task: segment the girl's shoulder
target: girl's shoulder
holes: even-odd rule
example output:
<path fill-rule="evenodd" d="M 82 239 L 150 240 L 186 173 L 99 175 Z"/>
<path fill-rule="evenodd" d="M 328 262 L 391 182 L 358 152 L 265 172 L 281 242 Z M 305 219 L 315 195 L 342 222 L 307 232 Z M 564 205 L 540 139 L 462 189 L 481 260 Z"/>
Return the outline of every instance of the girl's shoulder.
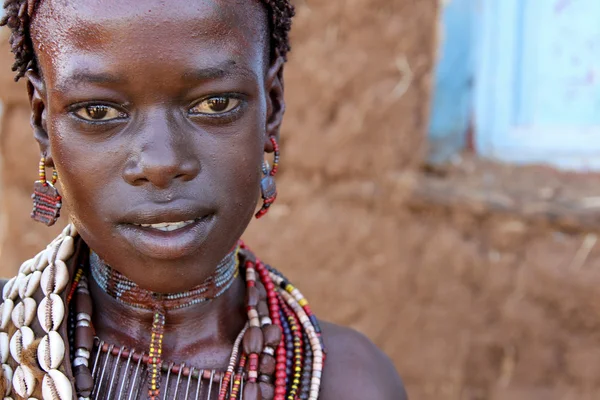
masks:
<path fill-rule="evenodd" d="M 326 366 L 324 370 L 320 399 L 331 400 L 343 398 L 349 400 L 404 400 L 408 398 L 401 380 L 391 360 L 364 335 L 352 329 L 329 323 L 323 322 L 321 327 L 327 353 Z"/>

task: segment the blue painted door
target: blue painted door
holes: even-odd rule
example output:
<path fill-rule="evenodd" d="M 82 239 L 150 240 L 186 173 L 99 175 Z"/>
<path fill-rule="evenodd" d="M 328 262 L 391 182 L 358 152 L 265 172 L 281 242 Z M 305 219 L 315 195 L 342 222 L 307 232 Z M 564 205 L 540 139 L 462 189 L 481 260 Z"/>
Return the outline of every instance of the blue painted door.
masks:
<path fill-rule="evenodd" d="M 455 154 L 463 150 L 466 145 L 466 136 L 471 124 L 473 109 L 474 37 L 473 32 L 475 12 L 475 0 L 451 0 L 441 2 L 440 40 L 435 71 L 435 82 L 432 100 L 429 130 L 430 154 L 430 161 L 434 163 L 442 163 L 447 161 Z"/>
<path fill-rule="evenodd" d="M 600 0 L 478 0 L 482 10 L 476 27 L 479 37 L 477 57 L 475 102 L 476 146 L 480 154 L 505 161 L 521 163 L 549 163 L 563 168 L 582 170 L 600 170 Z"/>

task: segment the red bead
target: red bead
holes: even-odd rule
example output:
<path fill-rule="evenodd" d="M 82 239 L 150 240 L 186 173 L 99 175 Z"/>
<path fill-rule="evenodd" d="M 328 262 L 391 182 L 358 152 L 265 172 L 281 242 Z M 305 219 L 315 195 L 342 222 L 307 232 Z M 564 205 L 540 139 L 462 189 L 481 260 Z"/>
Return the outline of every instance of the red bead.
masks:
<path fill-rule="evenodd" d="M 285 395 L 286 390 L 285 386 L 285 382 L 284 381 L 283 385 L 277 385 L 276 383 L 276 387 L 275 391 L 276 395 Z"/>
<path fill-rule="evenodd" d="M 275 385 L 278 387 L 283 387 L 281 386 L 285 387 L 286 384 L 285 379 L 278 378 L 277 380 L 276 378 Z M 285 388 L 284 389 L 285 391 Z"/>
<path fill-rule="evenodd" d="M 284 379 L 285 381 L 286 376 L 287 376 L 285 371 L 283 370 L 277 370 L 275 374 L 276 379 Z"/>

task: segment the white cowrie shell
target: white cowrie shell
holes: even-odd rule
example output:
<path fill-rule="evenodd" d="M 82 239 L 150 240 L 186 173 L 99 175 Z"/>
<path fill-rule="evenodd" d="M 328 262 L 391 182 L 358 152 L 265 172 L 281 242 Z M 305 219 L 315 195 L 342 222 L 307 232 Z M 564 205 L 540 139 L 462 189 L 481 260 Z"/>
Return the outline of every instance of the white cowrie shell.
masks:
<path fill-rule="evenodd" d="M 10 288 L 10 292 L 7 297 L 11 299 L 11 300 L 15 300 L 17 297 L 19 293 L 19 289 L 21 285 L 24 278 L 26 278 L 26 274 L 20 273 L 15 277 L 15 280 L 11 286 Z"/>
<path fill-rule="evenodd" d="M 35 339 L 34 333 L 28 326 L 23 326 L 13 334 L 9 344 L 10 350 L 11 355 L 16 362 L 20 364 L 21 360 L 22 351 L 32 344 Z"/>
<path fill-rule="evenodd" d="M 55 260 L 57 256 L 62 241 L 53 241 L 52 243 L 48 245 L 45 251 L 45 256 L 47 260 L 48 265 L 51 265 Z"/>
<path fill-rule="evenodd" d="M 13 377 L 13 386 L 15 393 L 24 398 L 29 398 L 34 391 L 36 382 L 35 377 L 31 369 L 24 365 L 20 365 L 15 369 Z"/>
<path fill-rule="evenodd" d="M 13 300 L 17 297 L 12 298 L 10 296 L 12 293 L 12 289 L 15 283 L 16 283 L 17 277 L 14 277 L 7 281 L 7 282 L 4 286 L 2 295 L 4 300 L 11 298 Z"/>
<path fill-rule="evenodd" d="M 56 258 L 57 260 L 66 261 L 73 255 L 74 251 L 74 240 L 71 236 L 67 236 L 62 242 L 58 251 L 57 257 Z"/>
<path fill-rule="evenodd" d="M 21 328 L 23 326 L 29 326 L 35 317 L 37 305 L 34 299 L 27 297 L 15 306 L 11 314 L 12 319 L 13 323 L 17 328 Z"/>
<path fill-rule="evenodd" d="M 44 400 L 72 400 L 72 388 L 71 383 L 67 377 L 61 372 L 55 369 L 50 371 L 43 377 L 42 388 L 42 392 Z"/>
<path fill-rule="evenodd" d="M 10 348 L 9 341 L 10 341 L 8 333 L 4 332 L 0 332 L 0 362 L 4 364 L 5 363 L 6 363 L 10 354 Z"/>
<path fill-rule="evenodd" d="M 42 274 L 40 283 L 43 293 L 46 295 L 53 293 L 57 294 L 62 292 L 68 283 L 69 279 L 68 269 L 64 262 L 57 259 L 54 264 L 49 265 Z"/>
<path fill-rule="evenodd" d="M 22 284 L 19 290 L 19 294 L 22 298 L 33 297 L 38 288 L 39 288 L 42 274 L 40 271 L 34 271 L 28 275 L 25 281 L 25 284 Z"/>
<path fill-rule="evenodd" d="M 2 364 L 3 375 L 5 382 L 5 386 L 6 390 L 5 391 L 4 396 L 9 396 L 11 393 L 12 388 L 13 372 L 12 368 L 7 364 Z"/>
<path fill-rule="evenodd" d="M 63 320 L 65 313 L 64 305 L 62 300 L 58 294 L 50 294 L 41 301 L 37 311 L 39 323 L 46 333 L 47 332 L 57 330 Z"/>
<path fill-rule="evenodd" d="M 11 314 L 14 308 L 14 302 L 9 298 L 8 298 L 4 300 L 4 301 L 0 306 L 0 329 L 5 330 L 6 330 L 7 327 L 11 317 Z"/>
<path fill-rule="evenodd" d="M 25 296 L 25 291 L 27 287 L 28 281 L 29 281 L 31 276 L 28 274 L 24 274 L 24 276 L 19 283 L 18 292 L 20 298 L 23 299 L 28 296 Z"/>
<path fill-rule="evenodd" d="M 70 224 L 69 224 L 62 230 L 60 238 L 63 239 L 67 236 L 71 236 L 70 233 Z"/>
<path fill-rule="evenodd" d="M 28 273 L 32 272 L 32 268 L 34 261 L 34 259 L 29 259 L 22 263 L 22 264 L 19 269 L 19 273 L 30 274 Z"/>
<path fill-rule="evenodd" d="M 77 235 L 78 237 L 78 232 L 74 224 L 70 223 L 72 224 L 67 225 L 70 227 L 70 231 L 69 236 L 73 237 L 74 239 Z"/>
<path fill-rule="evenodd" d="M 34 263 L 32 269 L 39 271 L 43 271 L 46 267 L 48 264 L 48 262 L 46 254 L 46 250 L 43 250 L 34 257 Z"/>
<path fill-rule="evenodd" d="M 57 369 L 61 364 L 63 362 L 65 350 L 65 345 L 63 340 L 59 333 L 55 331 L 50 331 L 41 341 L 37 349 L 38 362 L 43 370 L 48 372 L 53 369 Z"/>

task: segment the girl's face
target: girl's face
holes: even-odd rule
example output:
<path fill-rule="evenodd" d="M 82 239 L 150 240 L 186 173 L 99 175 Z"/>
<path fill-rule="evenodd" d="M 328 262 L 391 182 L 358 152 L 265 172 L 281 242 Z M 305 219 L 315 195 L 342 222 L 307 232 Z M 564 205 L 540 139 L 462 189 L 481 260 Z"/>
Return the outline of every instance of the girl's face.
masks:
<path fill-rule="evenodd" d="M 159 292 L 182 291 L 200 284 L 234 245 L 249 223 L 257 203 L 264 150 L 271 150 L 268 137 L 277 134 L 283 111 L 281 62 L 269 63 L 269 38 L 266 12 L 257 0 L 143 0 L 129 1 L 117 0 L 68 2 L 64 0 L 45 0 L 36 12 L 32 26 L 32 36 L 43 78 L 30 74 L 34 129 L 43 151 L 47 152 L 58 171 L 63 195 L 69 204 L 72 220 L 89 246 L 103 259 L 142 287 Z"/>

